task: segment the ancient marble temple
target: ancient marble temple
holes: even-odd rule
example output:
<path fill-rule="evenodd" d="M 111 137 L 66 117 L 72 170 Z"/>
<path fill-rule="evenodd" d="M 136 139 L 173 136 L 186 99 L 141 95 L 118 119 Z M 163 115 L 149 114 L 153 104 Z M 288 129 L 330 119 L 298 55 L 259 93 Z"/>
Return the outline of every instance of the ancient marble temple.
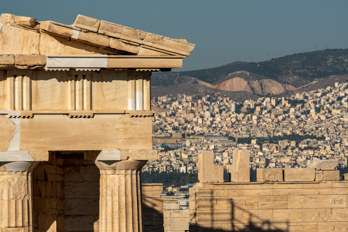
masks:
<path fill-rule="evenodd" d="M 150 77 L 152 72 L 163 71 L 182 67 L 182 59 L 189 55 L 195 46 L 182 39 L 173 39 L 85 16 L 78 15 L 73 25 L 66 25 L 50 21 L 37 22 L 34 18 L 2 14 L 0 22 L 0 199 L 0 231 L 9 232 L 50 231 L 98 231 L 102 232 L 125 231 L 142 231 L 140 180 L 139 172 L 147 160 L 156 158 L 156 153 L 152 148 L 152 125 L 153 113 L 150 106 Z"/>

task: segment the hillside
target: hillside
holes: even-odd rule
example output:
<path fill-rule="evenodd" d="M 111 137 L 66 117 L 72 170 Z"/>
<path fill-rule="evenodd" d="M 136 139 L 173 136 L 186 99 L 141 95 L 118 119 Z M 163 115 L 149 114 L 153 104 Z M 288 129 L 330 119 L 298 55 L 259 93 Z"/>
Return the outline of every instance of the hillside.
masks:
<path fill-rule="evenodd" d="M 154 96 L 169 94 L 183 93 L 192 95 L 201 94 L 221 93 L 232 96 L 235 95 L 242 98 L 247 97 L 267 95 L 279 95 L 311 89 L 320 88 L 330 85 L 337 81 L 347 81 L 348 73 L 348 49 L 329 49 L 325 50 L 295 54 L 260 62 L 235 62 L 215 68 L 181 72 L 155 73 L 152 78 L 152 88 Z"/>

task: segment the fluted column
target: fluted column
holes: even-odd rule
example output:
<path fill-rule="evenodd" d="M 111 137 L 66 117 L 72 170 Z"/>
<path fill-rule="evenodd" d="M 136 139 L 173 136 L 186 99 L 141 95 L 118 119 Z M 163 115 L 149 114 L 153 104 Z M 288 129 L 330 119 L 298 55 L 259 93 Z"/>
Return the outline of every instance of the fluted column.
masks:
<path fill-rule="evenodd" d="M 12 231 L 31 232 L 32 231 L 32 183 L 31 174 L 33 169 L 35 168 L 36 162 L 22 161 L 24 162 L 0 162 L 0 232 Z"/>
<path fill-rule="evenodd" d="M 147 161 L 135 160 L 122 160 L 120 161 L 96 161 L 96 164 L 100 170 L 100 199 L 99 222 L 99 231 L 108 232 L 142 232 L 141 205 L 140 178 L 140 170 Z"/>

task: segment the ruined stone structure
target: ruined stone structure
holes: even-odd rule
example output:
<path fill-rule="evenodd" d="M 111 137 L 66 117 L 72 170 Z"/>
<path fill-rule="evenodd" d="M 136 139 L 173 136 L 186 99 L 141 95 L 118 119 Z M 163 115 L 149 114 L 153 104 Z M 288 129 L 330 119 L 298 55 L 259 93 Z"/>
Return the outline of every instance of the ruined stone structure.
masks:
<path fill-rule="evenodd" d="M 217 231 L 222 232 L 233 231 L 306 232 L 348 231 L 348 183 L 347 174 L 344 175 L 344 181 L 340 180 L 340 175 L 337 169 L 338 161 L 331 160 L 323 161 L 315 160 L 309 168 L 257 169 L 257 182 L 249 182 L 249 155 L 247 151 L 236 151 L 233 162 L 237 162 L 232 168 L 231 176 L 232 182 L 218 183 L 220 181 L 200 182 L 190 189 L 190 231 Z M 214 162 L 205 162 L 201 172 L 205 172 L 215 167 Z M 248 169 L 247 173 L 242 171 Z"/>
<path fill-rule="evenodd" d="M 218 165 L 211 165 L 214 164 L 214 152 L 212 151 L 202 151 L 204 150 L 198 152 L 198 168 L 199 166 L 198 175 L 198 181 L 203 183 L 207 183 L 211 182 L 215 183 L 219 182 L 223 182 L 223 167 Z"/>
<path fill-rule="evenodd" d="M 164 71 L 181 67 L 183 58 L 189 55 L 195 46 L 180 39 L 173 39 L 88 17 L 79 15 L 72 26 L 49 21 L 39 22 L 33 18 L 2 14 L 0 21 L 0 192 L 0 231 L 9 232 L 52 231 L 142 231 L 141 202 L 139 171 L 147 160 L 156 158 L 156 154 L 152 149 L 152 121 L 153 113 L 150 107 L 150 76 L 153 71 Z"/>
<path fill-rule="evenodd" d="M 224 183 L 215 184 L 211 183 L 200 184 L 191 189 L 190 196 L 191 226 L 190 231 L 211 231 L 212 229 L 216 231 L 247 231 L 310 232 L 347 231 L 348 227 L 348 209 L 347 204 L 348 194 L 348 181 L 338 181 L 304 182 L 294 181 L 292 182 L 276 182 Z"/>

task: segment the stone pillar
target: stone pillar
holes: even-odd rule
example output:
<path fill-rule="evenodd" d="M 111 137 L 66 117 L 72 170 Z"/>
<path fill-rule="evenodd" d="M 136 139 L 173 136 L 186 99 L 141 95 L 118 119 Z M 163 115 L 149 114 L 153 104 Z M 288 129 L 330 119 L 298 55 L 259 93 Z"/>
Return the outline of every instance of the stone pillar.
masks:
<path fill-rule="evenodd" d="M 24 161 L 10 162 L 2 162 L 0 164 L 0 231 L 5 232 L 15 231 L 22 232 L 29 232 L 33 231 L 32 224 L 32 178 L 31 174 L 37 163 L 37 162 Z"/>
<path fill-rule="evenodd" d="M 233 161 L 231 171 L 231 181 L 234 182 L 250 182 L 250 152 L 247 150 L 235 150 L 233 153 Z"/>
<path fill-rule="evenodd" d="M 217 165 L 214 164 L 214 155 L 213 151 L 203 151 L 203 150 L 198 152 L 198 178 L 199 182 L 204 183 L 213 183 L 224 182 L 223 177 L 223 166 Z"/>
<path fill-rule="evenodd" d="M 146 162 L 142 160 L 131 160 L 109 161 L 96 160 L 96 164 L 100 170 L 100 199 L 99 222 L 99 231 L 108 232 L 142 232 L 141 200 L 140 179 L 140 173 L 141 169 Z"/>

